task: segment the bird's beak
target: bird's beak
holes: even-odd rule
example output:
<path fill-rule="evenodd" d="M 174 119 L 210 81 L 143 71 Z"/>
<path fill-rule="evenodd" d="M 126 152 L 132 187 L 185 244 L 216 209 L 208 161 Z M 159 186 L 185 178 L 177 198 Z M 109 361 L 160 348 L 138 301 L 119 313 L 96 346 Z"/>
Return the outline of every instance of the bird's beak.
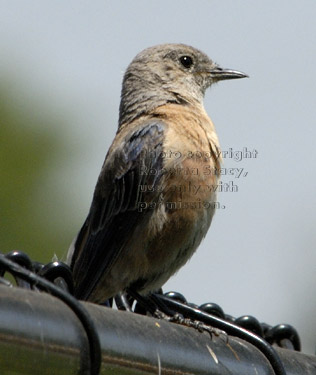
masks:
<path fill-rule="evenodd" d="M 209 73 L 213 81 L 217 81 L 221 80 L 232 79 L 243 78 L 248 77 L 248 75 L 239 71 L 228 69 L 223 69 L 218 66 L 216 66 L 209 71 Z"/>

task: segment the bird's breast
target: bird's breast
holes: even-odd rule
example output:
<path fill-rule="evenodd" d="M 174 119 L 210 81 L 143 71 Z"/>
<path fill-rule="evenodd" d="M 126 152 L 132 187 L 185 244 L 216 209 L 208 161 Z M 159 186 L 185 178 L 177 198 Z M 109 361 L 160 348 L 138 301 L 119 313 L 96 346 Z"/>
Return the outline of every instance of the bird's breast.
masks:
<path fill-rule="evenodd" d="M 163 165 L 163 173 L 158 200 L 153 214 L 148 224 L 148 232 L 153 240 L 148 247 L 148 257 L 152 268 L 152 264 L 159 264 L 159 268 L 163 268 L 163 262 L 166 268 L 164 276 L 168 278 L 189 259 L 206 234 L 211 222 L 216 206 L 216 193 L 218 181 L 218 170 L 220 163 L 218 155 L 219 145 L 213 124 L 205 112 L 196 112 L 186 108 L 178 108 L 179 106 L 170 105 L 160 109 L 164 114 L 164 120 L 167 124 L 164 142 Z"/>
<path fill-rule="evenodd" d="M 168 201 L 172 202 L 180 207 L 203 209 L 201 206 L 207 207 L 209 203 L 213 202 L 216 196 L 217 187 L 220 164 L 220 149 L 218 139 L 212 122 L 202 107 L 198 107 L 170 105 L 166 105 L 161 109 L 167 117 L 167 128 L 165 136 L 164 145 L 163 163 L 164 169 L 164 187 L 163 195 L 168 208 Z"/>

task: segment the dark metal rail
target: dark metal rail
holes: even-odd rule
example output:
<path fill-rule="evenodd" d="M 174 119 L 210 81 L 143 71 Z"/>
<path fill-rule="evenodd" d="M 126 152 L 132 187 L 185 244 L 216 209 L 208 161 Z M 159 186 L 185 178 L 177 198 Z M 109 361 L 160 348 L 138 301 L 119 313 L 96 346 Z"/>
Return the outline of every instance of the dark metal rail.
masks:
<path fill-rule="evenodd" d="M 100 337 L 102 352 L 101 374 L 189 374 L 270 375 L 274 374 L 269 363 L 260 351 L 246 341 L 222 334 L 217 336 L 191 328 L 160 320 L 90 304 L 84 303 L 96 326 Z M 79 320 L 68 306 L 58 299 L 48 294 L 17 288 L 10 288 L 0 285 L 0 375 L 20 374 L 39 375 L 59 375 L 85 374 L 89 357 L 89 348 L 86 334 Z M 288 375 L 316 375 L 316 357 L 307 355 L 291 350 L 276 348 Z"/>

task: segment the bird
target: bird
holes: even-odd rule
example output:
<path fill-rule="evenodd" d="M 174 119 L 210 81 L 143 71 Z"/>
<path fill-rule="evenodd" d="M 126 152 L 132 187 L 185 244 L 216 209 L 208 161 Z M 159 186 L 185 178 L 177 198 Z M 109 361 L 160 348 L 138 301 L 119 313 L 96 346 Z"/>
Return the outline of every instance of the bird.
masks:
<path fill-rule="evenodd" d="M 215 128 L 204 108 L 203 100 L 206 89 L 218 81 L 248 77 L 244 72 L 222 68 L 201 51 L 188 45 L 171 43 L 150 47 L 137 54 L 127 68 L 123 78 L 117 133 L 107 153 L 95 188 L 91 205 L 87 218 L 68 250 L 67 261 L 73 273 L 75 298 L 100 304 L 112 297 L 127 290 L 133 290 L 141 296 L 146 296 L 157 290 L 189 260 L 208 231 L 216 208 L 216 190 L 221 162 L 221 151 Z"/>

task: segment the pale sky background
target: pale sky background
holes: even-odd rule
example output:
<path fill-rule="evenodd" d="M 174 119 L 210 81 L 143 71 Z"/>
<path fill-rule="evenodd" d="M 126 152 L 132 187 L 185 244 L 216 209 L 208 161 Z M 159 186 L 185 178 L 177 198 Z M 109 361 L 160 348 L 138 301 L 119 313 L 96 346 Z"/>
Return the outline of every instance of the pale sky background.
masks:
<path fill-rule="evenodd" d="M 210 89 L 205 98 L 205 108 L 215 124 L 223 150 L 257 149 L 258 158 L 239 161 L 225 160 L 225 167 L 243 168 L 248 173 L 246 177 L 236 178 L 223 177 L 223 182 L 233 180 L 239 191 L 235 193 L 221 193 L 218 199 L 226 208 L 217 212 L 206 238 L 189 263 L 165 284 L 164 291 L 177 290 L 183 293 L 189 301 L 199 304 L 212 301 L 221 305 L 225 312 L 235 316 L 250 314 L 272 325 L 279 323 L 291 323 L 300 333 L 305 353 L 315 353 L 316 339 L 316 255 L 315 246 L 316 234 L 315 161 L 316 75 L 315 71 L 316 45 L 316 2 L 312 0 L 218 1 L 207 0 L 113 1 L 55 1 L 4 1 L 0 2 L 0 80 L 9 75 L 16 80 L 16 96 L 45 105 L 53 113 L 70 118 L 64 137 L 69 141 L 68 162 L 60 166 L 53 177 L 58 179 L 76 208 L 78 220 L 73 226 L 79 229 L 89 209 L 93 191 L 105 154 L 115 134 L 117 126 L 121 84 L 123 72 L 133 57 L 144 48 L 160 43 L 177 42 L 189 44 L 202 50 L 223 67 L 240 70 L 250 75 L 249 79 L 222 82 Z"/>

